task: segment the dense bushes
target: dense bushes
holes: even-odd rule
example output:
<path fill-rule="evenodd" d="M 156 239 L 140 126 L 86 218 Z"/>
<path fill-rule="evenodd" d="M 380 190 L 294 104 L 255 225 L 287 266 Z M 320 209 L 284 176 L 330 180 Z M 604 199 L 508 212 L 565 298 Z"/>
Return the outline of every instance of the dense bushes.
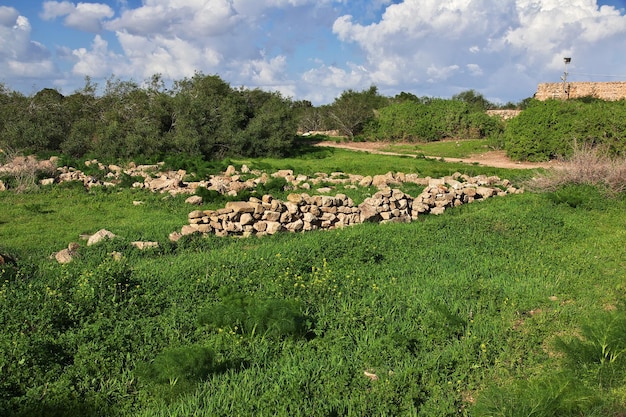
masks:
<path fill-rule="evenodd" d="M 60 152 L 77 158 L 90 153 L 102 159 L 159 158 L 167 154 L 177 153 L 189 156 L 200 156 L 207 160 L 233 156 L 283 156 L 291 150 L 296 124 L 290 100 L 283 98 L 280 94 L 258 90 L 234 89 L 217 76 L 208 76 L 198 73 L 192 77 L 175 82 L 171 90 L 165 88 L 159 76 L 155 76 L 144 88 L 134 82 L 108 79 L 102 96 L 95 96 L 96 87 L 88 79 L 84 88 L 67 97 L 52 89 L 45 89 L 30 98 L 2 88 L 0 92 L 0 147 L 31 152 Z"/>
<path fill-rule="evenodd" d="M 502 128 L 499 120 L 486 115 L 482 109 L 474 107 L 467 103 L 457 100 L 431 99 L 429 100 L 406 100 L 380 109 L 377 116 L 369 126 L 366 134 L 372 138 L 379 140 L 428 141 L 434 141 L 446 138 L 475 138 L 484 137 L 497 132 Z"/>
<path fill-rule="evenodd" d="M 604 145 L 612 155 L 623 155 L 626 151 L 626 101 L 610 102 L 592 99 L 581 99 L 565 101 L 555 100 L 539 101 L 533 100 L 519 116 L 509 121 L 502 136 L 502 142 L 510 157 L 517 160 L 543 161 L 559 157 L 568 157 L 572 155 L 575 145 Z"/>

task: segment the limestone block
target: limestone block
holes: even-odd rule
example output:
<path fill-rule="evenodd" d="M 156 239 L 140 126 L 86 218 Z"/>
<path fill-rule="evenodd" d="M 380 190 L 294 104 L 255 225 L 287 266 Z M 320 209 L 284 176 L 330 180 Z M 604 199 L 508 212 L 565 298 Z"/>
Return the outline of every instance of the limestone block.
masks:
<path fill-rule="evenodd" d="M 254 213 L 256 208 L 256 205 L 252 203 L 248 202 L 227 202 L 225 208 L 230 210 L 231 208 L 232 212 L 240 214 L 241 213 Z"/>
<path fill-rule="evenodd" d="M 87 242 L 87 246 L 90 246 L 98 243 L 105 239 L 112 239 L 116 237 L 113 233 L 105 229 L 102 229 L 97 232 L 89 237 Z"/>
<path fill-rule="evenodd" d="M 304 225 L 304 221 L 301 219 L 297 219 L 296 221 L 286 224 L 285 227 L 288 231 L 295 232 L 300 231 L 303 229 Z"/>
<path fill-rule="evenodd" d="M 274 211 L 265 211 L 262 218 L 263 220 L 271 222 L 275 222 L 279 221 L 281 214 L 280 212 Z"/>
<path fill-rule="evenodd" d="M 263 221 L 259 221 L 259 222 L 254 223 L 253 228 L 258 232 L 265 232 L 265 231 L 267 228 L 267 222 Z"/>
<path fill-rule="evenodd" d="M 240 224 L 244 226 L 253 224 L 255 219 L 254 218 L 252 214 L 248 213 L 243 213 L 240 218 Z"/>
<path fill-rule="evenodd" d="M 267 225 L 266 232 L 271 235 L 276 233 L 280 231 L 282 229 L 282 225 L 278 222 L 267 222 Z"/>

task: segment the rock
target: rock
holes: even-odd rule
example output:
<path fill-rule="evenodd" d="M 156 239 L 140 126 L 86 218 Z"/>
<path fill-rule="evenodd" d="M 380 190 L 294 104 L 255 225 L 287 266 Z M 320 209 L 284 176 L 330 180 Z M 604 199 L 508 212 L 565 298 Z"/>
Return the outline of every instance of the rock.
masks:
<path fill-rule="evenodd" d="M 142 250 L 150 248 L 155 248 L 159 247 L 159 243 L 157 242 L 143 241 L 133 241 L 135 242 L 131 242 L 131 244 L 140 250 Z"/>
<path fill-rule="evenodd" d="M 38 182 L 41 184 L 39 185 L 46 186 L 54 184 L 55 179 L 53 178 L 44 178 L 46 179 L 42 179 Z"/>
<path fill-rule="evenodd" d="M 177 242 L 183 235 L 180 233 L 175 231 L 171 233 L 170 233 L 168 237 L 171 242 Z"/>
<path fill-rule="evenodd" d="M 229 165 L 226 170 L 224 174 L 227 176 L 232 176 L 236 174 L 237 173 L 236 169 L 233 165 Z"/>
<path fill-rule="evenodd" d="M 0 191 L 6 191 L 6 187 L 3 181 L 0 180 Z"/>
<path fill-rule="evenodd" d="M 70 263 L 77 254 L 77 252 L 80 246 L 77 243 L 73 242 L 68 245 L 68 248 L 62 250 L 53 255 L 58 263 L 65 264 Z"/>
<path fill-rule="evenodd" d="M 271 177 L 280 177 L 285 178 L 288 176 L 293 176 L 293 170 L 280 170 L 271 175 L 273 176 Z"/>
<path fill-rule="evenodd" d="M 251 225 L 254 223 L 254 217 L 249 213 L 243 213 L 241 216 L 239 221 L 242 226 Z"/>
<path fill-rule="evenodd" d="M 112 239 L 116 237 L 113 233 L 105 229 L 102 229 L 90 236 L 87 242 L 87 246 L 90 246 L 98 243 L 105 239 Z"/>
<path fill-rule="evenodd" d="M 364 187 L 368 187 L 371 185 L 372 185 L 373 178 L 371 176 L 367 176 L 360 180 L 359 185 L 359 186 Z"/>
<path fill-rule="evenodd" d="M 256 207 L 253 203 L 247 202 L 228 202 L 225 207 L 225 208 L 230 209 L 235 213 L 254 213 L 255 211 L 255 207 Z"/>
<path fill-rule="evenodd" d="M 276 233 L 282 229 L 282 225 L 278 222 L 271 222 L 271 221 L 266 223 L 267 227 L 266 228 L 266 232 L 271 235 Z"/>
<path fill-rule="evenodd" d="M 201 210 L 194 210 L 188 214 L 188 220 L 191 221 L 195 219 L 200 219 L 204 217 L 205 217 L 205 212 Z"/>
<path fill-rule="evenodd" d="M 185 201 L 185 203 L 193 205 L 201 205 L 203 202 L 203 198 L 200 196 L 199 196 L 196 195 L 188 197 Z"/>
<path fill-rule="evenodd" d="M 72 255 L 70 254 L 68 249 L 63 249 L 55 254 L 55 259 L 56 259 L 58 263 L 65 264 L 70 263 L 73 259 Z"/>
<path fill-rule="evenodd" d="M 366 199 L 366 201 L 359 206 L 360 214 L 360 222 L 369 222 L 376 221 L 380 218 L 378 211 L 377 206 L 371 203 L 370 199 Z"/>
<path fill-rule="evenodd" d="M 302 194 L 292 193 L 287 196 L 287 201 L 292 203 L 297 204 L 301 203 L 303 200 Z"/>
<path fill-rule="evenodd" d="M 494 189 L 487 187 L 477 187 L 476 190 L 476 194 L 480 195 L 483 198 L 489 198 L 493 196 L 496 192 Z"/>

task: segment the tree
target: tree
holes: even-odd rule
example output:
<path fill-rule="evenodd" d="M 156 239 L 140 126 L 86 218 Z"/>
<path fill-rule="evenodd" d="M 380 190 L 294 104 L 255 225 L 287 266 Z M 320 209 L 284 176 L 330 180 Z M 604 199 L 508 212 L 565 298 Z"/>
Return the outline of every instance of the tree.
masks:
<path fill-rule="evenodd" d="M 388 103 L 388 99 L 378 94 L 378 90 L 376 86 L 371 86 L 369 89 L 358 92 L 350 89 L 343 92 L 333 103 L 330 107 L 329 112 L 330 117 L 336 128 L 342 133 L 352 138 L 357 134 L 361 133 L 366 123 L 374 117 L 374 110 L 382 107 Z"/>
<path fill-rule="evenodd" d="M 483 95 L 479 93 L 472 89 L 471 89 L 453 96 L 452 99 L 464 102 L 468 104 L 476 109 L 483 111 L 497 107 L 486 99 L 485 99 Z"/>

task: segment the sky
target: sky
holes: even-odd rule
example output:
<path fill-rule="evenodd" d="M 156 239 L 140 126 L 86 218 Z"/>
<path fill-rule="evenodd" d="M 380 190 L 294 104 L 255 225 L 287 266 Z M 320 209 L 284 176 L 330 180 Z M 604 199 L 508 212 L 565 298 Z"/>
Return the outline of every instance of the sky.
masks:
<path fill-rule="evenodd" d="M 44 88 L 54 88 L 66 95 L 84 88 L 87 76 L 101 88 L 109 78 L 142 83 L 158 73 L 166 82 L 192 77 L 196 73 L 219 76 L 232 86 L 276 91 L 295 100 L 309 100 L 315 105 L 332 103 L 344 90 L 365 90 L 374 85 L 386 97 L 406 92 L 421 96 L 448 98 L 472 88 L 494 103 L 518 102 L 533 95 L 539 82 L 559 82 L 567 69 L 569 81 L 626 81 L 626 0 L 139 0 L 59 1 L 21 0 L 0 0 L 0 81 L 7 89 L 31 95 Z M 566 68 L 563 57 L 572 57 Z"/>

